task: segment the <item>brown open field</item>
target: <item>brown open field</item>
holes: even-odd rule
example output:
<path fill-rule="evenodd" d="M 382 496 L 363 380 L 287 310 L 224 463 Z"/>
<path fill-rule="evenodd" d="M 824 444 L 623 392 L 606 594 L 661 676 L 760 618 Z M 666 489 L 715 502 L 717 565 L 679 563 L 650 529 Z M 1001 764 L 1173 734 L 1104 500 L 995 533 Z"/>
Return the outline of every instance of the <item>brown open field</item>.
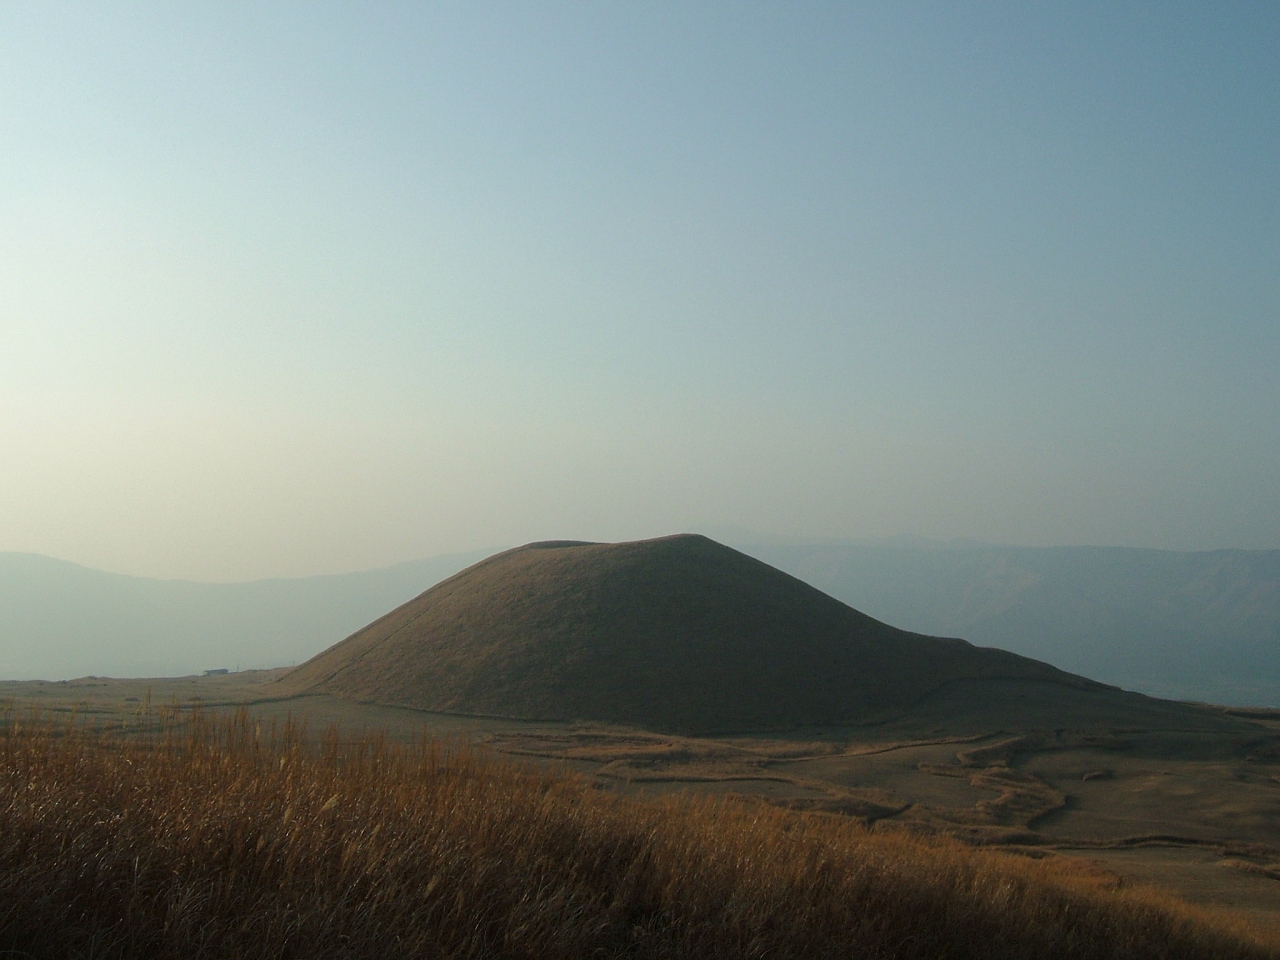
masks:
<path fill-rule="evenodd" d="M 797 730 L 768 736 L 686 737 L 612 726 L 467 717 L 364 704 L 327 695 L 280 696 L 279 670 L 204 677 L 140 680 L 89 678 L 66 682 L 0 682 L 0 701 L 62 717 L 72 714 L 91 725 L 127 722 L 151 704 L 200 705 L 215 710 L 243 705 L 262 720 L 304 719 L 315 732 L 335 723 L 346 733 L 382 731 L 394 740 L 412 742 L 424 735 L 466 738 L 498 754 L 576 770 L 615 792 L 644 795 L 690 792 L 753 795 L 775 804 L 860 820 L 875 830 L 952 835 L 974 844 L 1045 858 L 1077 858 L 1107 870 L 1125 884 L 1153 884 L 1193 904 L 1236 911 L 1258 932 L 1280 939 L 1280 714 L 1191 706 L 1169 713 L 1155 700 L 1146 719 L 1127 709 L 1111 719 L 1096 711 L 1073 718 L 1052 705 L 1050 693 L 1033 688 L 1007 689 L 982 697 L 945 694 L 895 718 L 859 726 Z M 988 709 L 994 698 L 1038 704 L 1020 725 L 1009 724 L 1010 711 Z"/>

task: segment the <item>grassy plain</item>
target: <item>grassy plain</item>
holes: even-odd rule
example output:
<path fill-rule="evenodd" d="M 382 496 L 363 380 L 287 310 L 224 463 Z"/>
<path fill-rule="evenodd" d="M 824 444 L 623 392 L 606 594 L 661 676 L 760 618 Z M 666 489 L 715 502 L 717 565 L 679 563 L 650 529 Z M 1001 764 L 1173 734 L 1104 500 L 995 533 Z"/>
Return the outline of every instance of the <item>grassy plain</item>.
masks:
<path fill-rule="evenodd" d="M 581 776 L 576 789 L 586 798 L 640 799 L 678 806 L 630 807 L 626 810 L 661 810 L 664 821 L 711 797 L 783 818 L 770 823 L 803 823 L 806 831 L 908 844 L 941 842 L 952 857 L 956 840 L 1019 867 L 1084 878 L 1103 894 L 1146 884 L 1195 907 L 1221 912 L 1272 943 L 1280 942 L 1280 715 L 1262 711 L 1243 716 L 1207 707 L 1168 713 L 1154 700 L 1149 716 L 1064 716 L 1040 690 L 1008 690 L 1005 697 L 1039 702 L 1041 713 L 1027 707 L 1023 728 L 1010 726 L 1007 713 L 990 714 L 981 699 L 953 697 L 880 723 L 858 727 L 809 729 L 768 736 L 686 737 L 607 726 L 453 716 L 369 705 L 323 695 L 280 697 L 274 671 L 148 681 L 86 678 L 65 683 L 2 683 L 0 698 L 20 709 L 39 707 L 49 718 L 74 716 L 90 725 L 137 724 L 147 704 L 199 704 L 212 710 L 243 705 L 254 718 L 279 725 L 305 717 L 313 732 L 334 723 L 355 736 L 364 733 L 407 745 L 428 736 L 468 740 L 497 761 L 508 759 Z"/>
<path fill-rule="evenodd" d="M 597 779 L 504 760 L 491 750 L 422 738 L 414 746 L 382 734 L 309 736 L 301 725 L 241 710 L 220 715 L 158 706 L 152 699 L 94 700 L 68 718 L 51 699 L 41 714 L 8 709 L 0 730 L 0 950 L 29 957 L 649 957 L 1142 958 L 1265 958 L 1276 950 L 1237 917 L 1189 906 L 1157 891 L 1127 885 L 1077 858 L 1020 856 L 898 824 L 895 815 L 797 811 L 750 796 L 637 797 L 599 789 Z M 545 755 L 570 755 L 613 780 L 647 769 L 660 785 L 662 765 L 708 771 L 724 761 L 761 771 L 812 757 L 893 755 L 912 746 L 883 744 L 878 753 L 829 738 L 807 741 L 663 742 L 632 731 L 525 731 L 524 747 L 559 744 Z M 1018 747 L 966 738 L 956 762 L 980 770 Z M 803 774 L 795 780 L 759 780 L 816 789 Z"/>

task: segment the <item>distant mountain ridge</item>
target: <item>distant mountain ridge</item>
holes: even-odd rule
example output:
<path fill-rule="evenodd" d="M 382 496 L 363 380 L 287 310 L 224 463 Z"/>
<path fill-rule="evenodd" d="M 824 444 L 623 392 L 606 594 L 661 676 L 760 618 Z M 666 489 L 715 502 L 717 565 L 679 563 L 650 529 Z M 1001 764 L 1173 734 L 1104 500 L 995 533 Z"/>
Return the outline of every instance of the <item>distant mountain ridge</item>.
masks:
<path fill-rule="evenodd" d="M 38 555 L 0 552 L 0 679 L 67 679 L 88 675 L 134 677 L 186 675 L 213 668 L 266 668 L 302 662 L 376 617 L 485 555 L 485 550 L 413 561 L 374 571 L 338 575 L 219 584 L 145 578 L 109 573 Z"/>
<path fill-rule="evenodd" d="M 975 644 L 1001 647 L 1095 679 L 1152 694 L 1243 705 L 1280 706 L 1280 551 L 1229 550 L 1185 552 L 1123 548 L 1027 548 L 961 544 L 942 545 L 753 543 L 741 532 L 727 542 L 883 621 L 918 633 L 961 637 Z M 422 560 L 362 573 L 238 584 L 205 584 L 126 577 L 30 554 L 0 553 L 0 679 L 65 679 L 88 674 L 127 676 L 179 675 L 216 667 L 263 667 L 298 664 L 490 552 L 479 551 Z"/>
<path fill-rule="evenodd" d="M 960 636 L 976 644 L 998 646 L 1109 683 L 1155 695 L 1226 703 L 1280 706 L 1280 551 L 1225 550 L 1185 552 L 1132 548 L 1078 547 L 1037 548 L 947 544 L 936 547 L 907 547 L 873 544 L 736 544 L 756 556 L 881 619 L 910 630 Z"/>

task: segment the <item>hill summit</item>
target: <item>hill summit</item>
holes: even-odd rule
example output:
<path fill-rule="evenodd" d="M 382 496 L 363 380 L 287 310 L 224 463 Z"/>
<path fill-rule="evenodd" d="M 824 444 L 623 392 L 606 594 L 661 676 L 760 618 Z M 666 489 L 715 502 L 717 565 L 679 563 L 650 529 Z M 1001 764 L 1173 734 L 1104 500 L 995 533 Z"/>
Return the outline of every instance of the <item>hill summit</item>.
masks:
<path fill-rule="evenodd" d="M 963 680 L 1024 680 L 1095 690 L 1099 685 L 1012 653 L 900 631 L 853 609 L 797 579 L 701 535 L 680 535 L 616 545 L 561 541 L 528 544 L 490 557 L 433 587 L 290 672 L 281 682 L 296 689 L 431 711 L 540 720 L 592 720 L 687 732 L 760 730 L 857 722 L 902 711 L 941 687 Z"/>

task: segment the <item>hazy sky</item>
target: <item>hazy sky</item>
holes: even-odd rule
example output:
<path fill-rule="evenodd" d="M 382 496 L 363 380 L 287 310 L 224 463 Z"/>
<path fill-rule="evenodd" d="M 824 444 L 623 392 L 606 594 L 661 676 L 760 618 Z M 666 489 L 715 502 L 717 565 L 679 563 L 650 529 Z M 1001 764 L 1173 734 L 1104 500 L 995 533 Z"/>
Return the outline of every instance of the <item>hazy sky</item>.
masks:
<path fill-rule="evenodd" d="M 0 549 L 39 552 L 121 572 L 218 580 L 342 571 L 454 550 L 553 538 L 620 539 L 732 526 L 802 538 L 965 537 L 1012 543 L 1280 548 L 1280 8 L 1273 4 L 1054 4 L 203 4 L 6 4 L 0 14 Z"/>

